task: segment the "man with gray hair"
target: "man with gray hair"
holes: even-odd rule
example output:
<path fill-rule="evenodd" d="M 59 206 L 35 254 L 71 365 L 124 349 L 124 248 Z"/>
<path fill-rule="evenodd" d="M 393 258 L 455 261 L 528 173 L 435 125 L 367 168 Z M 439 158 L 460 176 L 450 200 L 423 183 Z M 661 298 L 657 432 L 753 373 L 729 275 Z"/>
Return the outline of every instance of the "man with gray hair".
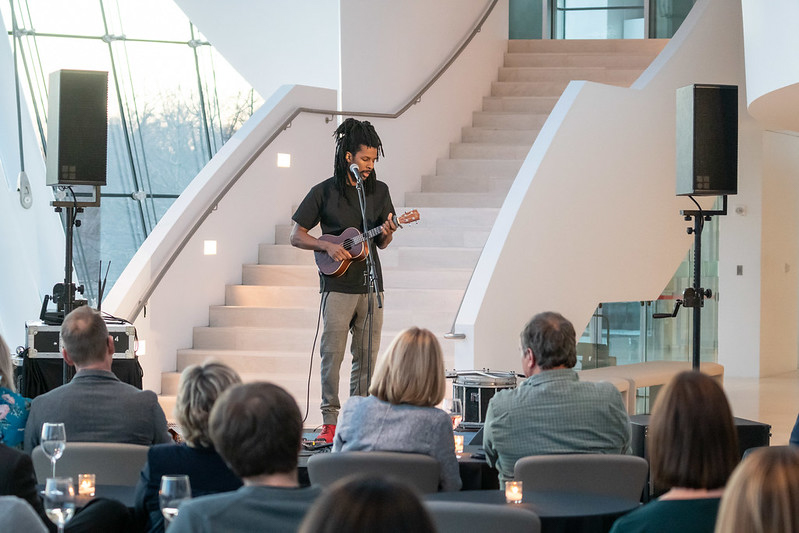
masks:
<path fill-rule="evenodd" d="M 527 324 L 521 334 L 522 369 L 527 379 L 514 389 L 501 390 L 489 401 L 484 430 L 484 448 L 488 462 L 499 471 L 501 485 L 513 478 L 515 463 L 522 457 L 536 455 L 591 453 L 630 454 L 630 421 L 620 394 L 613 384 L 605 382 L 582 382 L 573 368 L 576 364 L 576 335 L 572 323 L 558 313 L 546 312 L 534 316 Z"/>
<path fill-rule="evenodd" d="M 70 382 L 37 397 L 33 400 L 25 431 L 25 450 L 30 452 L 40 441 L 42 423 L 64 423 L 68 441 L 79 442 L 112 442 L 148 445 L 171 441 L 164 413 L 153 391 L 143 391 L 120 381 L 111 371 L 114 343 L 101 314 L 85 305 L 67 314 L 61 328 L 62 355 L 67 364 L 75 366 L 77 372 Z"/>

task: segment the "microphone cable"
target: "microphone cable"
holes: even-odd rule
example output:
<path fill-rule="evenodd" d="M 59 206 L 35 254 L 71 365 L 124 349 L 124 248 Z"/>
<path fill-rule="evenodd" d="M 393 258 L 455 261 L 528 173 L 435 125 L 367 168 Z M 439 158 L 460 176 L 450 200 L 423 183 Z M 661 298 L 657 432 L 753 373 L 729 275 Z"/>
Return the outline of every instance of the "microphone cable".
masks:
<path fill-rule="evenodd" d="M 309 414 L 310 398 L 310 388 L 313 363 L 315 349 L 319 334 L 322 312 L 325 306 L 327 297 L 330 292 L 322 292 L 321 296 L 317 321 L 316 330 L 310 354 L 308 375 L 306 387 L 306 404 L 305 413 L 302 419 L 303 425 L 307 419 Z"/>

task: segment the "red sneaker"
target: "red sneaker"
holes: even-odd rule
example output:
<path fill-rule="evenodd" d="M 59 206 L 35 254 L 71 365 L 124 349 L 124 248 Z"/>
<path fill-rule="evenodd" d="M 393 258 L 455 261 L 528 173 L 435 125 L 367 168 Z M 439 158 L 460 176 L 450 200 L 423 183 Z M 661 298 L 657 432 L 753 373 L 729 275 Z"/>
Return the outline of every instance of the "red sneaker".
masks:
<path fill-rule="evenodd" d="M 322 440 L 328 443 L 332 443 L 334 438 L 336 428 L 336 424 L 324 424 L 321 432 L 317 436 L 315 440 Z"/>

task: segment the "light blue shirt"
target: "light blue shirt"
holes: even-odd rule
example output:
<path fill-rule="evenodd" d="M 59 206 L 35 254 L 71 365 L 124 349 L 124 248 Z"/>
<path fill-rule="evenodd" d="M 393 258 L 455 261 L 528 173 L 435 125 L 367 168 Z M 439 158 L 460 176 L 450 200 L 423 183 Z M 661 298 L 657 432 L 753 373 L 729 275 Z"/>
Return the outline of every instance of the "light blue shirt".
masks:
<path fill-rule="evenodd" d="M 364 397 L 352 396 L 346 402 L 340 414 L 332 451 L 390 451 L 425 454 L 438 460 L 441 468 L 440 487 L 441 491 L 456 491 L 461 489 L 462 483 L 458 464 L 454 449 L 454 441 L 451 417 L 446 412 L 435 407 L 424 407 L 404 404 L 398 405 L 383 401 L 374 396 Z"/>

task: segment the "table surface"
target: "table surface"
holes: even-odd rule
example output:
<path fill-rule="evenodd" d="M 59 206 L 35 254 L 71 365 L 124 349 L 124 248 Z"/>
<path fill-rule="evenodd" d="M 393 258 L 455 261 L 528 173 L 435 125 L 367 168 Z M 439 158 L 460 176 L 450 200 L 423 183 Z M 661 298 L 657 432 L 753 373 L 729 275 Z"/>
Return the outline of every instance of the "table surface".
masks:
<path fill-rule="evenodd" d="M 457 492 L 437 493 L 424 495 L 424 500 L 435 501 L 444 501 L 497 504 L 525 507 L 535 512 L 539 517 L 544 518 L 586 517 L 623 514 L 638 507 L 640 502 L 606 495 L 583 493 L 548 491 L 524 491 L 522 504 L 506 504 L 505 493 L 501 490 L 478 490 Z"/>
<path fill-rule="evenodd" d="M 83 507 L 94 498 L 99 497 L 113 499 L 118 501 L 131 508 L 135 506 L 135 486 L 111 485 L 97 485 L 95 488 L 95 496 L 76 495 L 76 503 L 78 507 Z M 38 484 L 37 488 L 42 495 L 46 485 Z"/>

